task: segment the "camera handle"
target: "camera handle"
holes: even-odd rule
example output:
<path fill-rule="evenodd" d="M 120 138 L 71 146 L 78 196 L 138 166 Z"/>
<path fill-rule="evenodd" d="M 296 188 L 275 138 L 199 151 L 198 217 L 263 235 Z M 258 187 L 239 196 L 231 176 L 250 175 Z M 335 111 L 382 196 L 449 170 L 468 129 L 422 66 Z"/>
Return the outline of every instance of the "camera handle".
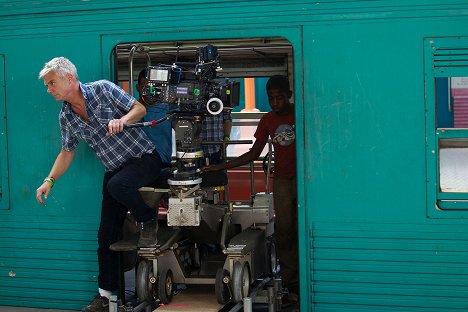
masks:
<path fill-rule="evenodd" d="M 126 124 L 124 125 L 124 129 L 142 127 L 149 127 L 147 126 L 153 127 L 167 120 L 173 119 L 172 118 L 173 114 L 171 114 L 167 116 L 159 119 L 157 120 L 148 121 L 144 122 L 139 122 L 131 124 Z"/>

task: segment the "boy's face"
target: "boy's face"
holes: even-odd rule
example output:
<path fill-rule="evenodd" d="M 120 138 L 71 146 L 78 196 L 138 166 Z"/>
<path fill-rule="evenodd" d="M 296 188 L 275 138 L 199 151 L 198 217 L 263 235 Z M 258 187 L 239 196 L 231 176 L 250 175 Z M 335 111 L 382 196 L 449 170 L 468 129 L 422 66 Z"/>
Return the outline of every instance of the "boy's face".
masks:
<path fill-rule="evenodd" d="M 290 106 L 289 101 L 290 96 L 291 96 L 290 92 L 282 91 L 284 90 L 274 89 L 269 89 L 271 90 L 267 90 L 267 92 L 269 103 L 271 107 L 273 112 L 280 114 L 288 111 Z"/>

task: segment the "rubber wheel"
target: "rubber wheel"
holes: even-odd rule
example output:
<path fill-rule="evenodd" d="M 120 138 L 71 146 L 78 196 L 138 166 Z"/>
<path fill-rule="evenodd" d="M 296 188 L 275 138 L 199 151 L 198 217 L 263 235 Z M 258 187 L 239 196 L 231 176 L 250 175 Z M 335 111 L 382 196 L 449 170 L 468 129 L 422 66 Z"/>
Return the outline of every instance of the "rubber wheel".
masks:
<path fill-rule="evenodd" d="M 142 302 L 147 301 L 153 302 L 156 298 L 156 280 L 153 271 L 153 265 L 152 261 L 144 260 L 139 262 L 137 271 L 136 282 L 136 289 L 138 300 L 138 302 Z"/>
<path fill-rule="evenodd" d="M 243 298 L 248 296 L 250 291 L 250 271 L 248 262 L 244 262 L 242 265 L 239 261 L 236 261 L 233 267 L 232 280 L 233 296 L 234 302 L 239 302 L 243 300 Z"/>
<path fill-rule="evenodd" d="M 270 274 L 274 277 L 276 277 L 279 273 L 279 266 L 277 256 L 276 246 L 274 242 L 271 242 L 269 245 L 269 250 L 270 264 L 269 262 L 270 268 Z"/>
<path fill-rule="evenodd" d="M 158 280 L 159 297 L 161 305 L 162 304 L 167 304 L 171 302 L 173 297 L 174 287 L 173 272 L 169 269 L 164 269 L 161 273 Z"/>
<path fill-rule="evenodd" d="M 215 292 L 217 300 L 218 303 L 223 305 L 227 303 L 231 298 L 229 287 L 229 286 L 223 281 L 225 277 L 229 276 L 228 271 L 220 267 L 217 271 L 216 275 L 215 288 Z"/>

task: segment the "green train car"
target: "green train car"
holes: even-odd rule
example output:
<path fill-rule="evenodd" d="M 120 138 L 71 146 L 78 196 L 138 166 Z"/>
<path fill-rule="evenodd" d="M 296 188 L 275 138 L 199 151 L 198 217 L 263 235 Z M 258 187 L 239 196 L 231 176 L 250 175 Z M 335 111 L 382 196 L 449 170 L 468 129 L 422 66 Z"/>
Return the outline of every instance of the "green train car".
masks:
<path fill-rule="evenodd" d="M 101 79 L 122 82 L 128 79 L 128 49 L 133 43 L 146 44 L 158 51 L 191 45 L 212 43 L 219 46 L 228 74 L 234 77 L 266 77 L 279 73 L 288 75 L 294 86 L 297 143 L 301 293 L 301 311 L 332 312 L 349 311 L 468 311 L 468 0 L 364 0 L 284 1 L 262 0 L 189 1 L 109 0 L 0 1 L 0 305 L 68 309 L 79 309 L 88 302 L 97 289 L 97 259 L 96 254 L 103 167 L 89 148 L 80 143 L 73 166 L 58 182 L 45 206 L 37 204 L 34 192 L 48 172 L 61 146 L 58 114 L 61 105 L 49 95 L 37 75 L 44 63 L 56 56 L 66 56 L 76 64 L 82 82 Z M 135 69 L 146 61 L 140 56 L 136 60 Z"/>

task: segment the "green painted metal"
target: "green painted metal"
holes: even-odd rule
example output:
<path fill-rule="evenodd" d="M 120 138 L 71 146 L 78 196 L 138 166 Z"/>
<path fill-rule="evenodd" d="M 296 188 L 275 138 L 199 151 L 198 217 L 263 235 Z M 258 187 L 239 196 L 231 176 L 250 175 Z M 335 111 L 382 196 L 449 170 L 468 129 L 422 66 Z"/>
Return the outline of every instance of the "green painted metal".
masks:
<path fill-rule="evenodd" d="M 39 206 L 35 200 L 35 189 L 47 173 L 60 148 L 60 134 L 57 118 L 60 105 L 48 95 L 37 75 L 43 63 L 55 56 L 65 55 L 75 62 L 82 82 L 112 77 L 112 50 L 116 44 L 128 42 L 198 40 L 282 36 L 290 41 L 294 49 L 294 74 L 297 124 L 301 290 L 301 311 L 462 311 L 468 308 L 467 212 L 460 209 L 436 210 L 437 190 L 437 135 L 433 123 L 434 113 L 432 77 L 446 75 L 438 67 L 434 72 L 431 39 L 467 36 L 468 0 L 416 0 L 409 3 L 393 0 L 354 1 L 219 1 L 215 3 L 181 0 L 177 4 L 148 0 L 126 1 L 51 1 L 0 1 L 0 52 L 5 88 L 0 87 L 0 109 L 5 106 L 6 118 L 5 129 L 0 128 L 0 158 L 2 196 L 0 214 L 0 305 L 11 305 L 69 309 L 78 309 L 92 297 L 97 288 L 96 235 L 99 216 L 102 167 L 92 152 L 81 143 L 72 167 L 57 184 L 46 206 Z M 468 76 L 468 72 L 459 67 L 452 74 Z M 5 201 L 5 189 L 9 189 L 9 200 Z"/>
<path fill-rule="evenodd" d="M 0 183 L 0 209 L 9 209 L 9 174 L 8 151 L 8 140 L 6 124 L 6 113 L 5 90 L 5 56 L 0 54 L 0 170 L 1 174 Z"/>

